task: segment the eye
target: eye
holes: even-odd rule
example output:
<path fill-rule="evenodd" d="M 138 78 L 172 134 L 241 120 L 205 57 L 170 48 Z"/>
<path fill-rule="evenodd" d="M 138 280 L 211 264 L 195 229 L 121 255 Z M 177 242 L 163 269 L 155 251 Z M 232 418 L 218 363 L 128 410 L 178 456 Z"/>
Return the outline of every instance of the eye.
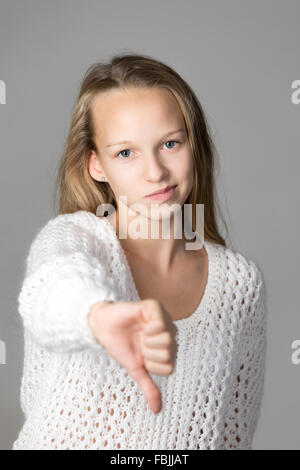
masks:
<path fill-rule="evenodd" d="M 121 150 L 116 156 L 118 157 L 122 152 L 126 152 L 130 150 L 128 149 L 124 149 L 126 150 Z M 125 159 L 126 159 L 126 158 L 125 157 Z"/>
<path fill-rule="evenodd" d="M 127 157 L 123 155 L 123 156 L 120 155 L 124 152 L 127 152 L 131 149 L 126 149 L 122 150 L 115 156 L 118 157 L 120 156 L 121 159 L 129 159 L 130 156 L 127 156 Z M 166 142 L 165 143 L 164 145 L 171 142 L 171 143 L 175 143 L 180 144 L 180 142 L 175 140 L 171 140 Z M 170 148 L 169 146 L 169 149 L 173 149 L 175 147 Z"/>
<path fill-rule="evenodd" d="M 165 143 L 174 142 L 179 144 L 181 142 L 174 140 L 169 140 L 171 141 L 168 141 Z M 170 147 L 169 148 L 170 150 Z M 173 148 L 174 148 L 174 147 L 173 146 Z"/>

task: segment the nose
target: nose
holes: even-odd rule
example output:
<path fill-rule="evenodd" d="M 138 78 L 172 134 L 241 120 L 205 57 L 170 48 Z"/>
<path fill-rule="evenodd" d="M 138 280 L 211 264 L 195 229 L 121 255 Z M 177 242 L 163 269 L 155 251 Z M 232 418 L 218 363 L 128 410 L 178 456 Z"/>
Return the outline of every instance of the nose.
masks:
<path fill-rule="evenodd" d="M 146 156 L 143 159 L 143 169 L 145 180 L 150 181 L 159 181 L 167 176 L 168 170 L 164 165 L 160 159 L 158 155 L 157 157 L 154 153 L 148 152 Z"/>

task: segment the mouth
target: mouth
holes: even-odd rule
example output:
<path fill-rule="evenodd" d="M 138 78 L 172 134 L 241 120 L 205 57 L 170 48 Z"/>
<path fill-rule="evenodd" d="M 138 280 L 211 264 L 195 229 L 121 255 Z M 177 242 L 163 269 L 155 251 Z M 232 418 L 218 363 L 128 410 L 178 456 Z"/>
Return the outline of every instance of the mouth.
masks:
<path fill-rule="evenodd" d="M 176 186 L 177 188 L 177 184 L 175 185 L 170 185 L 161 190 L 159 190 L 153 193 L 146 195 L 146 197 L 156 196 L 157 195 L 164 194 L 168 193 L 171 189 L 175 189 Z"/>

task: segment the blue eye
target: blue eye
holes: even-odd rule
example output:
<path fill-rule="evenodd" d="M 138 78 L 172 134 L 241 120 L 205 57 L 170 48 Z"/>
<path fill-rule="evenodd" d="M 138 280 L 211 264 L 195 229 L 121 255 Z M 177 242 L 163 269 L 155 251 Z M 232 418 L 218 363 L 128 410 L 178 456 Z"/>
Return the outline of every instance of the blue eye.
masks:
<path fill-rule="evenodd" d="M 171 141 L 173 140 L 169 141 L 168 141 L 165 143 L 172 142 L 179 143 L 179 142 L 175 140 Z M 174 147 L 173 146 L 173 148 L 174 148 Z"/>
<path fill-rule="evenodd" d="M 122 157 L 119 155 L 123 153 L 121 152 L 126 152 L 130 150 L 128 149 L 123 149 L 125 150 L 121 150 L 116 156 L 118 157 L 120 156 L 120 158 L 124 159 L 128 159 L 130 157 L 126 158 L 126 157 L 124 158 Z M 174 140 L 169 140 L 171 141 L 167 141 L 164 145 L 167 143 L 172 142 L 178 143 L 178 144 L 181 142 Z M 170 151 L 173 148 L 175 147 L 170 148 L 169 146 Z"/>
<path fill-rule="evenodd" d="M 129 150 L 130 149 L 126 149 L 121 151 L 116 155 L 118 156 L 123 152 L 125 152 Z M 125 159 L 126 159 L 126 158 L 125 157 Z"/>

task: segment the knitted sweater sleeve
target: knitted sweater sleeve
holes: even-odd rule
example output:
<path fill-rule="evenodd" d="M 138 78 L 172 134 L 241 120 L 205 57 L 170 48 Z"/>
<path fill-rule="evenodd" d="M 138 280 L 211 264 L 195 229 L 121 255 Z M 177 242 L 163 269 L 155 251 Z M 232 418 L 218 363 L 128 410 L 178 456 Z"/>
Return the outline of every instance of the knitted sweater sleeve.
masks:
<path fill-rule="evenodd" d="M 227 418 L 224 423 L 223 437 L 224 441 L 224 448 L 228 450 L 233 449 L 248 450 L 252 450 L 252 440 L 257 424 L 260 412 L 264 389 L 265 364 L 266 356 L 266 335 L 267 317 L 266 306 L 265 285 L 262 274 L 258 268 L 253 263 L 254 269 L 250 271 L 254 279 L 250 281 L 248 291 L 249 301 L 242 302 L 245 308 L 240 310 L 244 316 L 243 320 L 234 378 L 233 394 L 227 409 Z"/>
<path fill-rule="evenodd" d="M 31 244 L 26 263 L 26 274 L 18 298 L 18 310 L 24 325 L 30 332 L 33 338 L 40 346 L 57 353 L 78 351 L 89 348 L 98 351 L 104 351 L 104 347 L 95 338 L 87 322 L 87 316 L 92 306 L 96 303 L 103 300 L 119 300 L 114 280 L 108 273 L 105 264 L 97 251 L 97 246 L 88 230 L 74 223 L 64 215 L 60 215 L 50 220 L 39 232 Z"/>

